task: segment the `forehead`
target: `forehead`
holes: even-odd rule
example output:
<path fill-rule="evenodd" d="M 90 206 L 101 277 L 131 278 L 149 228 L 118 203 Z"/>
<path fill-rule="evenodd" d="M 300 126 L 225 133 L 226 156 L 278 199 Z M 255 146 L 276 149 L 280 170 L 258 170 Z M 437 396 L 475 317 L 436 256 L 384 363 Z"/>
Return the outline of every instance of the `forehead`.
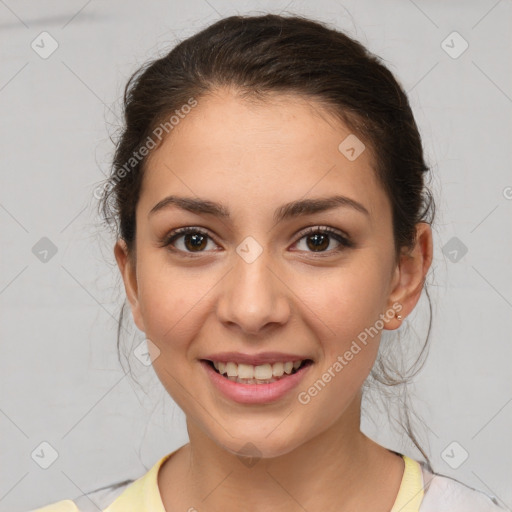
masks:
<path fill-rule="evenodd" d="M 299 198 L 338 193 L 356 199 L 377 215 L 389 206 L 383 190 L 375 175 L 373 155 L 368 145 L 355 160 L 350 160 L 338 147 L 348 137 L 354 137 L 349 128 L 313 100 L 299 96 L 277 95 L 258 101 L 243 99 L 233 91 L 224 89 L 198 99 L 198 105 L 177 124 L 158 148 L 154 150 L 147 162 L 140 202 L 141 208 L 147 211 L 157 202 L 167 195 L 179 192 L 191 196 L 207 197 L 223 203 L 242 203 L 261 208 L 268 204 L 269 208 Z"/>

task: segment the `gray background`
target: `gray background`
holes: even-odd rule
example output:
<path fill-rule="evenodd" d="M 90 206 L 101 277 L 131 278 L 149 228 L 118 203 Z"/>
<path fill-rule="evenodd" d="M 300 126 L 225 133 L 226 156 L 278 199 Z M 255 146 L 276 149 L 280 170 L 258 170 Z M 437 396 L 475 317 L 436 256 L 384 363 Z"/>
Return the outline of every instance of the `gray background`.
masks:
<path fill-rule="evenodd" d="M 512 507 L 511 424 L 512 245 L 510 241 L 512 210 L 511 144 L 512 80 L 510 69 L 511 1 L 345 1 L 292 2 L 203 0 L 175 1 L 50 1 L 0 0 L 1 53 L 0 88 L 2 163 L 0 189 L 1 254 L 0 291 L 1 339 L 0 377 L 0 511 L 19 512 L 124 479 L 139 477 L 162 456 L 187 442 L 184 417 L 165 392 L 151 370 L 133 359 L 132 365 L 141 387 L 119 365 L 116 353 L 116 318 L 124 296 L 114 262 L 111 237 L 99 224 L 92 193 L 107 171 L 113 148 L 108 135 L 115 134 L 123 85 L 136 67 L 219 18 L 238 13 L 288 12 L 306 15 L 335 24 L 382 56 L 409 93 L 434 176 L 432 183 L 438 205 L 433 272 L 430 279 L 435 313 L 429 360 L 414 385 L 415 409 L 425 417 L 424 428 L 435 470 L 496 495 L 503 506 Z M 417 457 L 415 450 L 388 431 L 384 413 L 375 412 L 375 423 L 363 420 L 364 430 L 378 441 Z M 33 40 L 40 46 L 43 30 L 58 42 L 58 49 L 45 60 L 30 47 Z M 426 309 L 424 299 L 409 321 L 422 337 Z M 59 456 L 47 469 L 41 469 L 52 453 L 39 444 L 48 442 Z M 45 236 L 58 250 L 44 254 Z M 143 333 L 133 330 L 134 347 L 144 339 Z M 459 56 L 465 40 L 470 46 Z"/>

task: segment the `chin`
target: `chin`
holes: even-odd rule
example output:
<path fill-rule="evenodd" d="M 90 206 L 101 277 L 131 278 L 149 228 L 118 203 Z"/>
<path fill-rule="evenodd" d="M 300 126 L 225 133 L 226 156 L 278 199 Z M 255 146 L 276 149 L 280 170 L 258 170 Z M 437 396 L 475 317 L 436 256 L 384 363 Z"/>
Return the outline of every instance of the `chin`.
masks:
<path fill-rule="evenodd" d="M 227 435 L 223 435 L 221 439 L 212 437 L 218 446 L 230 453 L 237 456 L 243 461 L 244 458 L 255 459 L 269 459 L 285 455 L 291 452 L 303 444 L 306 440 L 304 439 L 292 438 L 290 433 L 283 429 L 277 434 L 277 429 L 269 435 L 266 431 L 260 430 L 257 434 L 251 435 L 246 428 L 240 431 L 232 430 Z"/>

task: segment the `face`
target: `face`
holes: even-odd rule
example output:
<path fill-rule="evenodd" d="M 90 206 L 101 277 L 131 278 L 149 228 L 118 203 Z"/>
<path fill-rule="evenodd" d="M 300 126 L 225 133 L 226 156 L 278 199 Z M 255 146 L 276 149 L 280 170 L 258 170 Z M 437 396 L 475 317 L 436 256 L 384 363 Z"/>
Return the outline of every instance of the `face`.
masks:
<path fill-rule="evenodd" d="M 348 159 L 337 147 L 352 132 L 345 126 L 321 111 L 316 103 L 293 96 L 278 96 L 261 104 L 249 103 L 226 90 L 202 99 L 150 156 L 136 212 L 136 263 L 124 258 L 121 248 L 115 249 L 136 324 L 151 342 L 154 368 L 163 385 L 187 416 L 187 420 L 233 454 L 250 441 L 265 456 L 283 455 L 344 420 L 354 404 L 376 357 L 383 321 L 386 328 L 396 328 L 393 305 L 399 296 L 400 272 L 395 262 L 390 201 L 375 176 L 373 159 L 368 147 L 355 159 Z M 215 372 L 205 360 L 226 360 L 221 353 L 238 352 L 226 359 L 241 363 L 252 360 L 262 366 L 285 360 L 311 360 L 302 370 L 273 384 L 237 384 Z M 166 200 L 170 196 L 210 202 L 201 208 Z M 339 196 L 328 208 L 308 209 L 313 200 L 324 199 Z M 308 201 L 303 208 L 289 206 L 298 201 Z M 211 203 L 216 203 L 223 215 L 215 213 Z M 175 231 L 191 227 L 189 234 Z"/>

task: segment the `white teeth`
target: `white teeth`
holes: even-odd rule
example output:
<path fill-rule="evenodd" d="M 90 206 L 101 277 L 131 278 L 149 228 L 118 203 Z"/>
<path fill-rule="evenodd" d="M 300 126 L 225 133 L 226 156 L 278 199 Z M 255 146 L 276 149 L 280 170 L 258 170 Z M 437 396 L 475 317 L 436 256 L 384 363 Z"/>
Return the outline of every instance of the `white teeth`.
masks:
<path fill-rule="evenodd" d="M 228 376 L 235 377 L 239 376 L 238 375 L 237 365 L 236 364 L 232 362 L 227 362 L 225 368 L 225 374 L 226 372 Z M 224 372 L 220 372 L 223 373 L 224 373 Z"/>
<path fill-rule="evenodd" d="M 281 362 L 277 362 L 272 365 L 272 370 L 273 376 L 277 377 L 281 377 L 283 375 L 284 371 L 283 363 Z"/>
<path fill-rule="evenodd" d="M 242 379 L 238 377 L 226 377 L 231 381 L 243 384 L 266 384 L 275 382 L 279 379 L 273 378 L 267 380 L 249 379 Z"/>
<path fill-rule="evenodd" d="M 244 379 L 250 379 L 254 378 L 254 373 L 255 367 L 251 365 L 245 364 L 238 364 L 238 377 Z"/>
<path fill-rule="evenodd" d="M 220 374 L 226 375 L 230 380 L 237 381 L 240 379 L 255 381 L 270 381 L 272 382 L 284 374 L 288 375 L 292 373 L 293 369 L 297 370 L 304 361 L 277 362 L 272 364 L 268 363 L 261 365 L 255 366 L 247 364 L 231 362 L 213 362 L 214 367 L 218 370 Z"/>
<path fill-rule="evenodd" d="M 263 380 L 267 380 L 272 378 L 273 373 L 272 366 L 269 364 L 263 364 L 265 365 L 261 365 L 254 367 L 254 378 L 256 379 Z"/>

